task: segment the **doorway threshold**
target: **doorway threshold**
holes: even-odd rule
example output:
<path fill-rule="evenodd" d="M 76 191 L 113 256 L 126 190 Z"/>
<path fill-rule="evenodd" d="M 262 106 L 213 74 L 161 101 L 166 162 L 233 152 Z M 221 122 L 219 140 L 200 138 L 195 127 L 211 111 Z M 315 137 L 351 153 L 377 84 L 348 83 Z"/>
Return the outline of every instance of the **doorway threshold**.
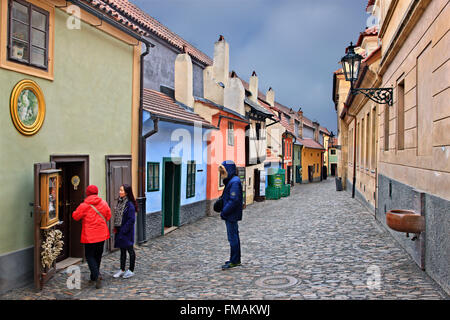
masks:
<path fill-rule="evenodd" d="M 79 263 L 82 262 L 82 258 L 76 258 L 70 257 L 57 263 L 56 264 L 56 270 L 59 271 L 68 267 Z"/>
<path fill-rule="evenodd" d="M 171 227 L 164 227 L 164 235 L 165 235 L 179 228 L 175 226 Z"/>

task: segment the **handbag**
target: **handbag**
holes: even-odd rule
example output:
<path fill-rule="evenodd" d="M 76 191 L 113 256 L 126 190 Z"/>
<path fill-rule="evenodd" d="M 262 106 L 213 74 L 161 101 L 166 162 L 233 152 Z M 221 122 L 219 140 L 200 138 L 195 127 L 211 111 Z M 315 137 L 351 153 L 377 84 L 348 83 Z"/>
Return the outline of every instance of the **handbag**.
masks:
<path fill-rule="evenodd" d="M 223 207 L 223 194 L 224 190 L 218 200 L 216 200 L 213 207 L 214 211 L 220 213 L 222 211 Z"/>

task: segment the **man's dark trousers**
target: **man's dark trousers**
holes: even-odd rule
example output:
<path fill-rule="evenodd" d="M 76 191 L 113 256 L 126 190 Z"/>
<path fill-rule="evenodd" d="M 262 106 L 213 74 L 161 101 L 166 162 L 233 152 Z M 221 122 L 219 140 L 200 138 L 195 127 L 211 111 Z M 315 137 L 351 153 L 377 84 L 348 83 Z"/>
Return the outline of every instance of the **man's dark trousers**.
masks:
<path fill-rule="evenodd" d="M 241 255 L 240 242 L 238 226 L 238 222 L 236 221 L 231 221 L 225 220 L 226 224 L 228 240 L 230 244 L 230 262 L 234 264 L 240 263 L 241 261 Z"/>

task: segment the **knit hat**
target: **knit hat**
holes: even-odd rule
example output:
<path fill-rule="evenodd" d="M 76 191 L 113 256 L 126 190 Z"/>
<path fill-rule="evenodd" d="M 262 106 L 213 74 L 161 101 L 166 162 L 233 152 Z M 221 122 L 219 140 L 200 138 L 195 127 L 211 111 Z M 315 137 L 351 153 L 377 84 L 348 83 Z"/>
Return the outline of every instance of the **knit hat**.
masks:
<path fill-rule="evenodd" d="M 86 195 L 89 196 L 94 195 L 98 195 L 98 187 L 94 185 L 89 185 L 86 190 Z"/>

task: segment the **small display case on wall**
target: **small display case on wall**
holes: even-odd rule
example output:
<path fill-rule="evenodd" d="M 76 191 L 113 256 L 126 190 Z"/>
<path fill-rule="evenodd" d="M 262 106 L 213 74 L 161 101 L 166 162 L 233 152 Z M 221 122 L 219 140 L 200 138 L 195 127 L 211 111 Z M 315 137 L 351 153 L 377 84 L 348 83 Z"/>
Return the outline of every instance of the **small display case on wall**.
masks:
<path fill-rule="evenodd" d="M 57 169 L 52 169 L 48 170 L 40 171 L 40 206 L 42 211 L 41 224 L 41 229 L 49 229 L 58 224 L 59 222 L 59 196 L 60 174 L 61 170 Z"/>

